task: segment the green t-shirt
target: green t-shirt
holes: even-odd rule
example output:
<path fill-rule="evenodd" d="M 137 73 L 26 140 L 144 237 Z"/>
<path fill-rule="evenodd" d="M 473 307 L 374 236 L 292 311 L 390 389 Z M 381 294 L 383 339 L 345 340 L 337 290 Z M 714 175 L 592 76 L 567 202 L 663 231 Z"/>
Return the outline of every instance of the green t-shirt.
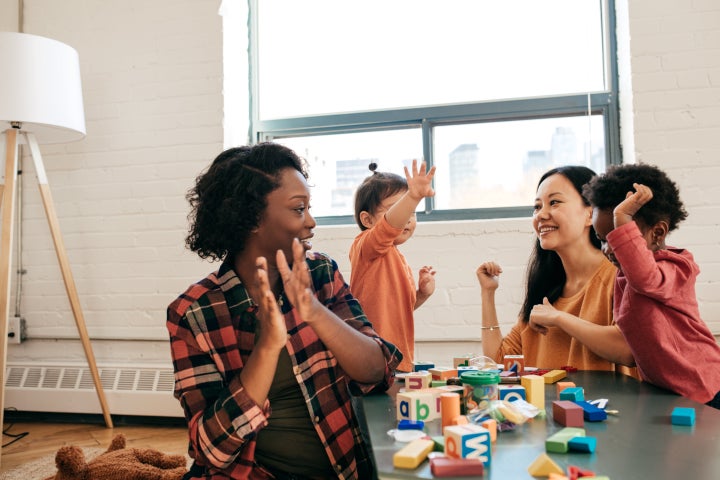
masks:
<path fill-rule="evenodd" d="M 293 366 L 286 348 L 283 348 L 280 354 L 276 371 L 268 396 L 272 412 L 268 420 L 268 425 L 258 432 L 255 459 L 261 465 L 291 473 L 313 477 L 328 478 L 336 476 L 313 424 L 306 402 L 299 385 L 293 375 Z"/>

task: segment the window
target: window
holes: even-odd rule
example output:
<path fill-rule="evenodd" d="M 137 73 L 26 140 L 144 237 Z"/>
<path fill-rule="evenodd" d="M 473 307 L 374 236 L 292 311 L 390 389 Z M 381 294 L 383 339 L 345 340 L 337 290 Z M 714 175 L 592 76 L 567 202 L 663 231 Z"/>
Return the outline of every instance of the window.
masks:
<path fill-rule="evenodd" d="M 609 163 L 619 163 L 616 64 L 613 37 L 613 0 L 518 0 L 511 2 L 496 0 L 347 0 L 253 0 L 251 4 L 251 133 L 254 141 L 272 140 L 290 146 L 308 161 L 313 192 L 313 211 L 320 223 L 352 223 L 353 191 L 369 173 L 368 163 L 377 162 L 379 170 L 399 172 L 415 158 L 437 166 L 436 196 L 425 201 L 417 220 L 436 220 L 528 216 L 538 178 L 547 169 L 564 164 L 583 164 L 601 173 Z"/>

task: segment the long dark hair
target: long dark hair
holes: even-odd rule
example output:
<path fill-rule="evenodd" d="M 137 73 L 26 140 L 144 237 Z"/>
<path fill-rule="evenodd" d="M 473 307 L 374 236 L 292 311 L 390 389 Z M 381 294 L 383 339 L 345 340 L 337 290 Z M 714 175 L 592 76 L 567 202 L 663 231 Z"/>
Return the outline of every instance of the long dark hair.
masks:
<path fill-rule="evenodd" d="M 185 245 L 204 259 L 218 260 L 242 251 L 252 230 L 257 227 L 267 206 L 267 195 L 280 186 L 280 171 L 289 168 L 297 170 L 306 178 L 308 177 L 304 163 L 291 149 L 276 143 L 267 142 L 254 145 L 231 148 L 217 156 L 206 172 L 197 177 L 195 184 L 186 197 L 192 209 L 188 217 L 190 226 Z"/>
<path fill-rule="evenodd" d="M 539 239 L 536 239 L 527 267 L 526 290 L 526 296 L 520 311 L 521 316 L 525 322 L 529 321 L 530 312 L 534 306 L 543 302 L 543 298 L 547 297 L 551 303 L 559 298 L 563 290 L 566 280 L 566 274 L 561 259 L 555 251 L 547 250 L 541 248 Z M 581 196 L 586 206 L 590 204 L 583 194 L 583 186 L 587 183 L 596 175 L 594 171 L 584 166 L 562 166 L 550 170 L 541 177 L 538 183 L 538 188 L 544 180 L 553 175 L 559 174 L 568 179 Z M 590 242 L 595 248 L 600 249 L 600 243 L 592 226 L 589 233 Z"/>

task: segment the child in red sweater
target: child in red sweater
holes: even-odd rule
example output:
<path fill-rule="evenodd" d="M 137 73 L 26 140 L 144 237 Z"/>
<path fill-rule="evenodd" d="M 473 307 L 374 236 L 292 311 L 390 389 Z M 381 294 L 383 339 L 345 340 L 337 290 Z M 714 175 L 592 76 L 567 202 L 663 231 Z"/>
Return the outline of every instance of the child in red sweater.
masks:
<path fill-rule="evenodd" d="M 629 344 L 643 379 L 696 401 L 720 409 L 720 349 L 708 327 L 700 317 L 694 284 L 700 271 L 691 253 L 684 249 L 665 246 L 666 237 L 687 215 L 675 183 L 656 167 L 644 164 L 613 166 L 603 175 L 593 178 L 584 188 L 584 194 L 593 207 L 593 226 L 600 241 L 602 251 L 618 268 L 614 296 L 614 319 Z"/>

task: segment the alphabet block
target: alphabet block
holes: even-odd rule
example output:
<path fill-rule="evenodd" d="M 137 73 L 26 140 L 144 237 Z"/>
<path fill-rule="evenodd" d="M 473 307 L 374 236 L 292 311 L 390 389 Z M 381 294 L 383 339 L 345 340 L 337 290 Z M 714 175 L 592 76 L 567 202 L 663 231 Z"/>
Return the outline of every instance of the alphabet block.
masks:
<path fill-rule="evenodd" d="M 518 385 L 499 385 L 498 392 L 499 399 L 509 401 L 511 402 L 518 399 L 527 400 L 526 391 L 524 386 Z"/>
<path fill-rule="evenodd" d="M 484 427 L 472 423 L 464 425 L 452 425 L 444 428 L 445 453 L 447 457 L 456 458 L 471 458 L 480 459 L 485 467 L 489 466 L 491 462 L 491 439 L 489 431 Z"/>
<path fill-rule="evenodd" d="M 405 378 L 405 388 L 413 390 L 429 388 L 432 377 L 429 371 L 425 370 L 424 371 L 412 372 L 407 374 Z"/>
<path fill-rule="evenodd" d="M 523 373 L 525 369 L 524 360 L 524 355 L 504 355 L 503 360 L 504 370 L 506 371 L 513 372 L 519 375 Z"/>
<path fill-rule="evenodd" d="M 397 420 L 417 420 L 428 421 L 437 418 L 438 414 L 438 410 L 435 398 L 432 392 L 420 390 L 409 391 L 398 393 L 396 398 L 397 404 Z"/>
<path fill-rule="evenodd" d="M 443 380 L 447 380 L 449 378 L 458 376 L 458 371 L 456 368 L 440 367 L 435 367 L 428 370 L 430 372 L 433 381 Z"/>
<path fill-rule="evenodd" d="M 413 363 L 413 370 L 416 372 L 429 370 L 430 368 L 434 368 L 434 363 L 430 362 L 416 361 L 414 362 Z"/>

